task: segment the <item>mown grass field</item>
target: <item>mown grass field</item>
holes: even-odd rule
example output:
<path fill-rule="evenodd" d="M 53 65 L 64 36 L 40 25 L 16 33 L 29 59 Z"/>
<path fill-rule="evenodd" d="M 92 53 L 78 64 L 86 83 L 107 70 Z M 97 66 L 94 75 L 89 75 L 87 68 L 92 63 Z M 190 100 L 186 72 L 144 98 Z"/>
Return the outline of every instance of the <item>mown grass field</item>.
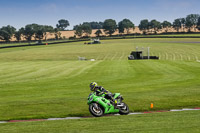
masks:
<path fill-rule="evenodd" d="M 90 82 L 95 81 L 107 89 L 112 92 L 120 92 L 124 97 L 126 102 L 130 107 L 130 111 L 141 111 L 150 110 L 150 103 L 154 102 L 154 110 L 163 110 L 175 108 L 192 107 L 200 107 L 200 62 L 196 61 L 200 59 L 200 44 L 191 42 L 200 42 L 200 39 L 140 39 L 112 40 L 102 41 L 101 45 L 85 45 L 81 42 L 55 45 L 12 48 L 4 49 L 0 49 L 0 120 L 23 119 L 59 117 L 76 116 L 90 116 L 87 104 L 87 97 L 90 92 L 89 87 Z M 148 60 L 128 61 L 127 58 L 131 51 L 135 50 L 136 46 L 141 47 L 150 47 L 151 55 L 156 55 L 160 57 L 160 60 Z M 96 61 L 78 61 L 78 56 L 85 57 L 88 59 L 96 59 Z"/>
<path fill-rule="evenodd" d="M 52 121 L 30 122 L 11 123 L 7 124 L 0 124 L 0 128 L 2 133 L 59 133 L 94 133 L 92 132 L 101 133 L 103 132 L 108 133 L 130 133 L 128 132 L 135 133 L 145 133 L 149 132 L 154 133 L 189 133 L 187 132 L 196 133 L 200 133 L 200 127 L 199 125 L 200 121 L 199 116 L 200 118 L 200 111 L 184 111 L 182 112 L 166 112 L 162 113 L 144 114 L 140 115 L 120 116 L 114 116 L 98 118 L 87 118 L 76 120 L 62 120 Z"/>

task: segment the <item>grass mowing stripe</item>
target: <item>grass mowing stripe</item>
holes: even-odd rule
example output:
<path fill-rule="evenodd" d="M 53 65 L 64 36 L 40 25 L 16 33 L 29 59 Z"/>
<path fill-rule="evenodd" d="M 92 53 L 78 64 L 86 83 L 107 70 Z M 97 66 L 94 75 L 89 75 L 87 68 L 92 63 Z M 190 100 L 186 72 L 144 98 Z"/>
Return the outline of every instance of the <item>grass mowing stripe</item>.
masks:
<path fill-rule="evenodd" d="M 95 62 L 90 65 L 85 66 L 80 69 L 78 69 L 80 70 L 75 72 L 77 73 L 72 74 L 69 76 L 68 77 L 68 78 L 75 77 L 86 71 L 88 69 L 90 69 L 101 62 L 102 61 L 97 61 Z"/>
<path fill-rule="evenodd" d="M 114 60 L 117 54 L 117 52 L 116 52 L 111 59 L 112 60 Z"/>
<path fill-rule="evenodd" d="M 2 80 L 10 81 L 17 80 L 23 80 L 23 83 L 26 80 L 37 79 L 48 78 L 46 77 L 50 78 L 49 75 L 50 74 L 54 76 L 56 75 L 57 70 L 64 71 L 61 69 L 56 69 L 56 68 L 64 65 L 64 62 L 54 62 L 56 63 L 52 65 L 52 62 L 45 62 L 45 66 L 43 62 L 37 62 L 37 65 L 33 65 L 33 67 L 32 68 L 32 64 L 24 62 L 19 62 L 21 63 L 16 63 L 20 69 L 17 72 L 16 70 L 10 71 L 11 70 L 12 70 L 12 66 L 11 66 L 7 68 L 9 71 L 8 70 L 8 74 L 3 74 L 6 76 L 2 77 Z M 71 62 L 72 65 L 73 64 L 77 62 Z M 66 64 L 70 65 L 70 62 Z M 44 74 L 45 76 L 45 77 L 43 76 Z M 60 63 L 62 64 L 57 64 Z"/>
<path fill-rule="evenodd" d="M 46 62 L 46 66 L 40 66 L 42 65 L 36 67 L 36 66 L 31 70 L 30 70 L 29 65 L 25 67 L 24 66 L 22 63 L 21 72 L 16 71 L 14 72 L 8 72 L 12 75 L 6 75 L 1 79 L 11 81 L 15 79 L 20 80 L 20 79 L 24 81 L 23 82 L 26 80 L 23 80 L 29 78 L 28 80 L 34 79 L 40 80 L 46 78 L 44 79 L 51 78 L 55 78 L 61 76 L 68 76 L 66 75 L 74 76 L 70 74 L 74 72 L 77 73 L 77 69 L 78 71 L 82 68 L 86 68 L 86 65 L 90 64 L 87 62 L 81 62 L 77 61 L 75 62 L 56 62 L 52 64 L 51 66 L 52 62 Z M 24 70 L 28 70 L 30 71 L 22 71 Z M 72 67 L 72 66 L 76 66 L 77 67 Z M 81 70 L 84 71 L 85 69 Z M 31 77 L 31 79 L 30 78 L 28 77 Z"/>
<path fill-rule="evenodd" d="M 120 57 L 119 56 L 119 60 L 122 60 L 125 55 L 125 54 L 124 50 L 123 52 L 120 53 L 122 53 Z"/>

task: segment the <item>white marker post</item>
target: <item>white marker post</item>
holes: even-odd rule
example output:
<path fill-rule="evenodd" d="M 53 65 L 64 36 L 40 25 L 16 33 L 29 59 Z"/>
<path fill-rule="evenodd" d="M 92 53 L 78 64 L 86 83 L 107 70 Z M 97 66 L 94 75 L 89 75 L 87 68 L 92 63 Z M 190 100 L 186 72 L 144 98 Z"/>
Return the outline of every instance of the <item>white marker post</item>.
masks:
<path fill-rule="evenodd" d="M 150 51 L 150 47 L 148 47 L 148 58 L 149 60 Z"/>
<path fill-rule="evenodd" d="M 142 60 L 143 58 L 144 47 L 142 47 Z"/>

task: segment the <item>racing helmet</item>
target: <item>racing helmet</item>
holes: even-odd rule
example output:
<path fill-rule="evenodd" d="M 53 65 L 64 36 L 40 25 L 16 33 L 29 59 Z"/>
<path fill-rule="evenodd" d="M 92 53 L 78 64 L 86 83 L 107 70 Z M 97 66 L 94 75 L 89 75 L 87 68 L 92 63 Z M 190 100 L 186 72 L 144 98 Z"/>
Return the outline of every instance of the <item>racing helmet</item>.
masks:
<path fill-rule="evenodd" d="M 90 90 L 93 91 L 94 91 L 94 90 L 97 85 L 97 83 L 96 82 L 92 82 L 91 84 L 90 82 Z"/>

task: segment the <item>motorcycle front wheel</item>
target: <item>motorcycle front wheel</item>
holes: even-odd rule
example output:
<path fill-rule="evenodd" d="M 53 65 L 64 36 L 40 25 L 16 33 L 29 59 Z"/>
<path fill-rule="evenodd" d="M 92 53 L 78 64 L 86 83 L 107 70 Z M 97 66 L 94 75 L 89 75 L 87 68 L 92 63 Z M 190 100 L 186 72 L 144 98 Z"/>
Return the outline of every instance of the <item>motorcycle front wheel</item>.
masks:
<path fill-rule="evenodd" d="M 101 107 L 96 103 L 93 103 L 89 105 L 89 110 L 92 115 L 96 117 L 99 117 L 103 115 L 103 111 Z"/>
<path fill-rule="evenodd" d="M 125 105 L 122 107 L 120 107 L 119 112 L 120 115 L 127 115 L 129 112 L 129 108 L 127 104 L 123 103 Z"/>

